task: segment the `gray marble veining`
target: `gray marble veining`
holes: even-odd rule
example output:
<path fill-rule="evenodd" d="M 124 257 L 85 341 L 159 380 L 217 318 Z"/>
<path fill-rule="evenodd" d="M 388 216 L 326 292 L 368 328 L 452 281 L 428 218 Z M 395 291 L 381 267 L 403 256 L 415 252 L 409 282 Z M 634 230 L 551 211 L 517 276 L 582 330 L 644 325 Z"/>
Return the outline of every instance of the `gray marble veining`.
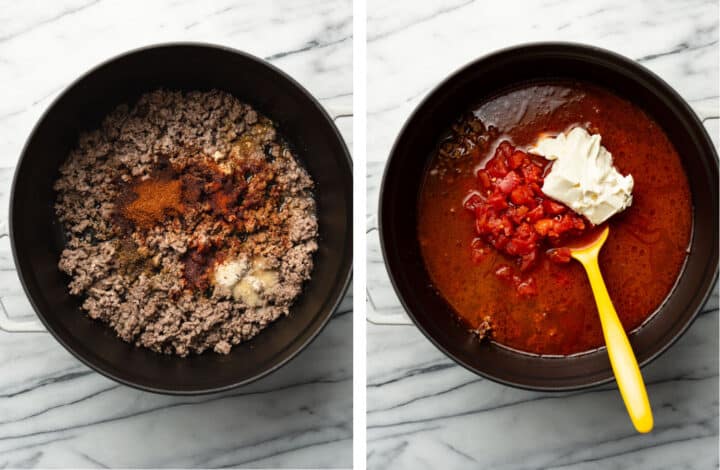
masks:
<path fill-rule="evenodd" d="M 317 340 L 289 365 L 261 381 L 229 393 L 193 398 L 170 397 L 150 394 L 119 385 L 95 373 L 77 361 L 47 334 L 0 334 L 0 467 L 286 467 L 351 467 L 352 460 L 352 299 L 349 294 Z M 183 41 L 212 42 L 240 49 L 267 59 L 294 77 L 323 103 L 350 144 L 352 118 L 352 3 L 348 0 L 306 0 L 289 2 L 219 1 L 210 2 L 170 1 L 65 0 L 41 3 L 0 1 L 0 246 L 0 299 L 12 318 L 33 317 L 14 270 L 7 232 L 7 206 L 13 170 L 24 142 L 35 122 L 58 93 L 79 75 L 105 59 L 134 48 L 158 42 Z"/>
<path fill-rule="evenodd" d="M 644 370 L 656 420 L 655 432 L 645 437 L 634 433 L 614 385 L 581 392 L 558 394 L 534 393 L 510 388 L 482 379 L 456 365 L 432 345 L 414 326 L 368 324 L 368 469 L 478 468 L 499 469 L 706 469 L 718 467 L 718 288 L 686 335 L 664 355 Z M 713 1 L 619 1 L 579 2 L 567 0 L 482 2 L 472 1 L 423 2 L 370 0 L 368 4 L 368 189 L 367 216 L 372 226 L 376 215 L 379 186 L 385 161 L 393 141 L 410 112 L 439 81 L 467 62 L 492 51 L 518 43 L 548 40 L 582 42 L 608 48 L 637 60 L 667 80 L 695 109 L 717 145 L 719 128 L 718 3 Z M 370 318 L 407 319 L 385 273 L 376 230 L 368 234 L 367 307 Z"/>

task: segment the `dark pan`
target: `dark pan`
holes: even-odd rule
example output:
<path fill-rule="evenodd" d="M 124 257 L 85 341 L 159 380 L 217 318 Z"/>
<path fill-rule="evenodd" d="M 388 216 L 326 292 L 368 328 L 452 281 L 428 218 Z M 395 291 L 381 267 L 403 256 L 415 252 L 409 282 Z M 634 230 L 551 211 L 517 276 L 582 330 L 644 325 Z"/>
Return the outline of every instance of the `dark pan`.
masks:
<path fill-rule="evenodd" d="M 416 214 L 417 200 L 424 168 L 441 135 L 460 114 L 470 106 L 512 85 L 537 80 L 570 79 L 586 81 L 608 89 L 640 106 L 661 125 L 680 154 L 691 186 L 694 211 L 691 251 L 675 288 L 654 317 L 629 338 L 642 366 L 656 358 L 685 332 L 706 300 L 717 277 L 718 261 L 718 164 L 715 149 L 700 121 L 681 97 L 661 79 L 635 62 L 611 52 L 583 45 L 560 43 L 540 43 L 505 49 L 476 61 L 459 70 L 434 89 L 409 118 L 396 141 L 386 167 L 380 195 L 379 220 L 380 239 L 389 276 L 405 309 L 418 327 L 436 346 L 460 364 L 478 374 L 501 383 L 527 389 L 553 391 L 578 389 L 611 381 L 613 377 L 605 348 L 579 356 L 552 358 L 523 354 L 492 344 L 480 343 L 457 320 L 451 308 L 433 288 L 423 263 L 416 233 Z"/>
<path fill-rule="evenodd" d="M 217 46 L 194 44 L 173 44 L 143 48 L 113 59 L 92 70 L 68 87 L 47 110 L 32 132 L 21 155 L 13 182 L 10 206 L 10 235 L 15 262 L 23 286 L 38 316 L 56 339 L 80 360 L 97 371 L 124 384 L 154 392 L 178 394 L 195 394 L 221 391 L 258 379 L 285 364 L 312 341 L 328 321 L 346 290 L 351 273 L 352 253 L 352 178 L 350 157 L 343 141 L 332 121 L 317 101 L 292 78 L 263 61 L 241 52 Z M 183 359 L 157 354 L 122 342 L 104 325 L 88 318 L 79 308 L 80 300 L 67 294 L 67 279 L 57 268 L 62 242 L 62 233 L 53 211 L 54 194 L 52 186 L 61 164 L 77 141 L 79 132 L 97 128 L 105 115 L 119 104 L 133 102 L 143 93 L 160 87 L 185 90 L 221 89 L 252 105 L 278 124 L 281 134 L 289 141 L 316 182 L 320 236 L 312 277 L 287 317 L 278 321 L 252 340 L 234 348 L 228 356 L 209 353 Z"/>

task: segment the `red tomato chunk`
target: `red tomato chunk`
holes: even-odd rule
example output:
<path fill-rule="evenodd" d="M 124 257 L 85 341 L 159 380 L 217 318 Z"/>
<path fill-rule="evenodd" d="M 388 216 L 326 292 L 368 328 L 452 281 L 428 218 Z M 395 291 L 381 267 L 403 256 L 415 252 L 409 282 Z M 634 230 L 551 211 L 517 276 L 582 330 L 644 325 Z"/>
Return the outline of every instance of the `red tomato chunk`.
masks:
<path fill-rule="evenodd" d="M 543 158 L 518 150 L 507 141 L 503 141 L 485 167 L 477 172 L 477 188 L 466 197 L 464 207 L 474 213 L 476 229 L 478 236 L 471 245 L 473 261 L 480 262 L 488 250 L 483 244 L 490 245 L 502 253 L 514 259 L 521 273 L 525 273 L 535 265 L 544 253 L 551 262 L 566 263 L 570 261 L 570 251 L 566 248 L 558 248 L 569 239 L 583 234 L 591 224 L 564 205 L 547 197 L 541 190 L 543 180 L 550 163 Z M 516 275 L 510 266 L 502 265 L 496 271 L 496 276 L 513 284 L 520 295 L 529 296 L 538 294 L 533 277 Z"/>

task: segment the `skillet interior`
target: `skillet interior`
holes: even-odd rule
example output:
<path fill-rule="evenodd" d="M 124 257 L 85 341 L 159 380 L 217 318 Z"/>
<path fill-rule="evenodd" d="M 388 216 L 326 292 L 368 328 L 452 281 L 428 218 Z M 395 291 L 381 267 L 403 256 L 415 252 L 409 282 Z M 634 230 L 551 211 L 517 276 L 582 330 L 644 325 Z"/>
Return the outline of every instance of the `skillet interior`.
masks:
<path fill-rule="evenodd" d="M 532 356 L 487 343 L 480 344 L 457 320 L 450 306 L 434 289 L 423 263 L 416 232 L 417 219 L 415 210 L 424 168 L 442 134 L 459 115 L 473 105 L 507 87 L 537 80 L 570 79 L 587 81 L 608 89 L 640 106 L 661 125 L 681 156 L 691 187 L 694 210 L 693 232 L 690 253 L 675 288 L 655 316 L 630 338 L 638 360 L 643 366 L 655 358 L 674 342 L 688 327 L 709 294 L 717 274 L 718 254 L 718 169 L 716 152 L 701 123 L 680 96 L 658 77 L 632 61 L 613 53 L 585 46 L 559 43 L 544 43 L 507 49 L 481 59 L 464 67 L 438 86 L 418 107 L 406 123 L 395 143 L 386 168 L 380 196 L 379 221 L 381 243 L 389 275 L 404 307 L 416 324 L 435 345 L 466 368 L 486 377 L 509 385 L 538 390 L 565 390 L 581 388 L 613 380 L 605 349 L 573 357 L 555 358 Z"/>
<path fill-rule="evenodd" d="M 69 350 L 85 363 L 106 375 L 126 384 L 151 391 L 185 394 L 219 391 L 257 379 L 287 362 L 315 337 L 329 319 L 348 284 L 352 260 L 352 178 L 349 154 L 332 121 L 313 98 L 290 77 L 261 61 L 237 51 L 199 44 L 178 44 L 141 49 L 111 60 L 88 73 L 73 84 L 53 103 L 34 129 L 26 144 L 16 171 L 10 203 L 10 235 L 18 273 L 32 305 L 50 332 Z M 80 301 L 67 293 L 67 277 L 58 270 L 57 264 L 63 244 L 61 228 L 51 208 L 55 197 L 52 187 L 60 165 L 76 142 L 80 131 L 97 128 L 105 115 L 120 103 L 131 103 L 144 93 L 160 87 L 187 90 L 223 89 L 250 104 L 278 124 L 280 133 L 288 140 L 315 181 L 320 233 L 320 241 L 312 277 L 291 310 L 291 315 L 278 321 L 252 340 L 237 347 L 227 357 L 211 353 L 184 359 L 156 354 L 120 341 L 110 329 L 90 319 L 79 309 Z"/>

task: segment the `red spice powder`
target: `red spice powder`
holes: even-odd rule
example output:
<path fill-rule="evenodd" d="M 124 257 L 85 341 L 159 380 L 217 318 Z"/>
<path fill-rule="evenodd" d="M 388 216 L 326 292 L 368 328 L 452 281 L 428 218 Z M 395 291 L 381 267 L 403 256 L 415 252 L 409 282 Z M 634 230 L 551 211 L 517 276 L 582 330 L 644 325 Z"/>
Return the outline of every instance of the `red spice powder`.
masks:
<path fill-rule="evenodd" d="M 210 217 L 216 221 L 216 227 L 225 232 L 246 233 L 279 225 L 277 210 L 280 205 L 280 196 L 273 184 L 275 174 L 266 160 L 258 158 L 239 161 L 231 174 L 226 174 L 215 162 L 199 156 L 183 166 L 175 166 L 165 161 L 161 162 L 160 168 L 144 181 L 137 180 L 123 187 L 117 202 L 119 208 L 117 221 L 120 226 L 130 229 L 130 224 L 137 229 L 150 229 L 173 217 L 189 211 L 199 217 Z M 217 263 L 222 262 L 223 254 L 216 251 L 217 245 L 224 243 L 221 238 L 208 241 L 193 240 L 183 259 L 185 270 L 183 280 L 187 287 L 205 290 L 210 286 L 209 274 Z M 268 204 L 275 209 L 268 209 Z"/>
<path fill-rule="evenodd" d="M 149 228 L 161 221 L 169 214 L 183 212 L 184 208 L 181 201 L 182 195 L 182 183 L 179 179 L 159 178 L 152 178 L 132 185 L 132 191 L 138 197 L 122 207 L 122 215 L 139 227 Z"/>

